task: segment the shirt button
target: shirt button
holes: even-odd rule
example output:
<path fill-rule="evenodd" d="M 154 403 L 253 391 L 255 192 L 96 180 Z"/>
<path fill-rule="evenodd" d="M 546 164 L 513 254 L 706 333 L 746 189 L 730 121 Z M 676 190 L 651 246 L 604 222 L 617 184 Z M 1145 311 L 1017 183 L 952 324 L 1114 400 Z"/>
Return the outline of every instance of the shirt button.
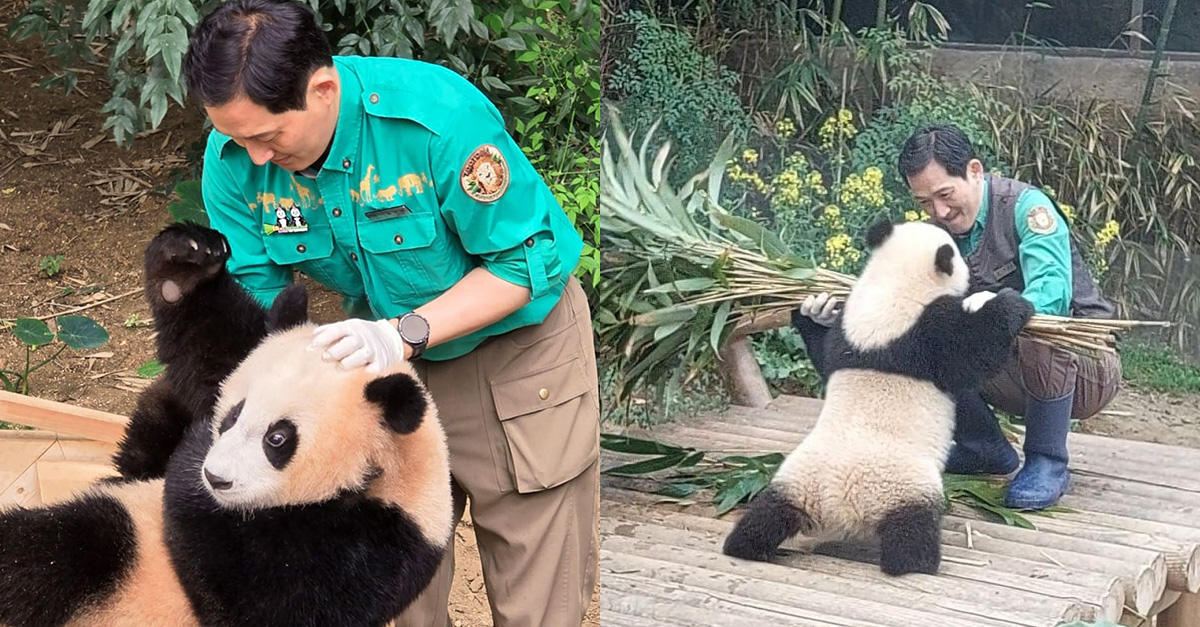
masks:
<path fill-rule="evenodd" d="M 549 392 L 547 389 L 543 388 L 539 391 L 539 397 L 543 400 L 547 400 L 549 396 Z"/>
<path fill-rule="evenodd" d="M 399 245 L 403 243 L 403 239 L 402 235 L 398 234 L 394 237 L 394 240 L 395 244 Z"/>
<path fill-rule="evenodd" d="M 376 104 L 378 103 L 380 99 L 378 94 L 376 93 L 372 93 L 369 98 L 369 99 L 372 104 Z"/>
<path fill-rule="evenodd" d="M 350 256 L 351 260 L 356 262 L 358 261 L 358 257 L 356 253 L 352 252 L 351 251 Z"/>
<path fill-rule="evenodd" d="M 307 252 L 306 251 L 306 246 L 303 244 L 298 244 L 296 250 L 301 253 Z"/>
<path fill-rule="evenodd" d="M 535 243 L 534 238 L 531 237 L 525 241 L 525 246 L 529 247 L 533 247 Z"/>
<path fill-rule="evenodd" d="M 343 160 L 342 164 L 344 169 L 348 169 L 351 167 L 352 163 L 351 159 L 347 158 Z"/>
<path fill-rule="evenodd" d="M 332 211 L 332 215 L 335 217 L 340 217 L 342 213 L 340 209 L 341 208 L 334 208 Z"/>

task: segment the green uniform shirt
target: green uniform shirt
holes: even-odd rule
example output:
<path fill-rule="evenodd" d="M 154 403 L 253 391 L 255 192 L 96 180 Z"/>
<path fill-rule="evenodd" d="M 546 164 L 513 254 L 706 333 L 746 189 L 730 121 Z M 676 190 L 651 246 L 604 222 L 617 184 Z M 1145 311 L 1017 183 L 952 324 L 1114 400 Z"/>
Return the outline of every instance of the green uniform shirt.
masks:
<path fill-rule="evenodd" d="M 346 313 L 354 317 L 393 318 L 435 299 L 475 268 L 481 266 L 499 278 L 531 289 L 531 302 L 504 319 L 470 335 L 426 350 L 425 359 L 446 360 L 466 354 L 488 337 L 542 321 L 557 302 L 580 257 L 583 241 L 547 186 L 506 131 L 501 115 L 480 91 L 450 69 L 418 61 L 388 58 L 334 57 L 342 91 L 338 122 L 328 156 L 315 180 L 268 164 L 256 167 L 244 149 L 216 130 L 210 134 L 204 159 L 203 196 L 212 227 L 227 236 L 233 253 L 226 266 L 237 281 L 266 306 L 292 281 L 293 267 L 344 296 Z"/>
<path fill-rule="evenodd" d="M 1016 230 L 1019 243 L 1018 255 L 1025 286 L 1022 296 L 1031 303 L 1038 314 L 1069 316 L 1072 297 L 1072 266 L 1068 226 L 1056 210 L 1048 212 L 1058 225 L 1050 234 L 1035 233 L 1030 228 L 1026 216 L 1037 206 L 1052 207 L 1051 199 L 1038 189 L 1027 189 L 1018 197 L 1014 213 Z M 985 179 L 982 206 L 970 232 L 963 236 L 954 236 L 961 254 L 965 256 L 975 250 L 984 235 L 989 203 L 990 191 Z"/>

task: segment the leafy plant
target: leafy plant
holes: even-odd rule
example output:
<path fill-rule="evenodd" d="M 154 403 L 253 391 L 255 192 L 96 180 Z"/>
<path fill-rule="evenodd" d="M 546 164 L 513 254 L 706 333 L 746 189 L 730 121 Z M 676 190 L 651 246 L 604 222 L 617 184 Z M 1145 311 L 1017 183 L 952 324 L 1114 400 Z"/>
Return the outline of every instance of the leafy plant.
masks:
<path fill-rule="evenodd" d="M 718 516 L 725 514 L 739 504 L 749 502 L 767 486 L 785 458 L 785 454 L 779 452 L 756 455 L 729 455 L 719 456 L 691 447 L 683 447 L 646 439 L 614 434 L 601 434 L 602 449 L 624 454 L 646 456 L 641 460 L 610 468 L 603 472 L 608 475 L 653 479 L 662 485 L 653 493 L 689 504 L 704 491 L 712 491 L 711 498 Z M 944 475 L 943 483 L 947 506 L 955 502 L 1011 525 L 1031 529 L 1036 528 L 1023 514 L 1004 505 L 1005 486 L 1001 481 L 972 476 Z M 674 471 L 666 475 L 650 476 L 668 470 Z M 1060 508 L 1051 508 L 1046 512 L 1065 511 Z"/>
<path fill-rule="evenodd" d="M 616 63 L 607 87 L 620 96 L 626 120 L 633 127 L 646 128 L 660 120 L 667 136 L 678 145 L 679 162 L 676 171 L 682 177 L 698 171 L 710 160 L 724 137 L 729 133 L 742 134 L 749 130 L 749 120 L 742 108 L 735 87 L 739 79 L 738 75 L 701 52 L 686 32 L 663 24 L 653 17 L 633 10 L 623 15 L 624 20 L 634 32 L 634 42 Z M 676 177 L 671 183 L 678 185 L 683 181 Z"/>
<path fill-rule="evenodd" d="M 64 260 L 64 256 L 62 255 L 44 256 L 39 264 L 39 269 L 43 271 L 48 277 L 52 277 L 60 273 L 62 264 Z"/>
<path fill-rule="evenodd" d="M 197 180 L 184 180 L 175 186 L 174 191 L 178 199 L 169 203 L 167 209 L 169 213 L 175 222 L 193 222 L 205 226 L 210 226 L 201 190 L 201 182 Z"/>
<path fill-rule="evenodd" d="M 165 371 L 165 366 L 155 359 L 152 359 L 142 364 L 136 371 L 137 376 L 147 379 L 151 379 Z"/>
<path fill-rule="evenodd" d="M 1167 347 L 1139 343 L 1122 347 L 1120 352 L 1124 379 L 1135 386 L 1175 394 L 1200 393 L 1200 367 L 1182 362 L 1176 353 Z"/>
<path fill-rule="evenodd" d="M 26 356 L 24 369 L 20 371 L 0 369 L 0 379 L 6 390 L 27 394 L 29 389 L 29 378 L 32 373 L 49 363 L 68 348 L 79 350 L 95 348 L 104 344 L 110 339 L 107 331 L 90 317 L 77 315 L 64 315 L 55 319 L 58 330 L 56 334 L 44 321 L 32 318 L 18 318 L 13 328 L 13 333 L 26 347 Z M 36 364 L 32 364 L 32 355 L 39 348 L 50 344 L 56 340 L 62 343 L 58 350 L 44 360 Z"/>

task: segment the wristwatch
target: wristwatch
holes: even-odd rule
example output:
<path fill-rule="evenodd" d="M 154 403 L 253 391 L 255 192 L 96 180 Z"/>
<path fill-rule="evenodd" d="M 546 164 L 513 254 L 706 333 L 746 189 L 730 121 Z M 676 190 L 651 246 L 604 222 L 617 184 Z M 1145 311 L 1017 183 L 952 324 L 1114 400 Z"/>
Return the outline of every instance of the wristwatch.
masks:
<path fill-rule="evenodd" d="M 429 340 L 430 328 L 428 321 L 422 316 L 414 312 L 410 312 L 399 317 L 397 329 L 402 340 L 413 349 L 409 359 L 418 359 L 423 353 Z"/>

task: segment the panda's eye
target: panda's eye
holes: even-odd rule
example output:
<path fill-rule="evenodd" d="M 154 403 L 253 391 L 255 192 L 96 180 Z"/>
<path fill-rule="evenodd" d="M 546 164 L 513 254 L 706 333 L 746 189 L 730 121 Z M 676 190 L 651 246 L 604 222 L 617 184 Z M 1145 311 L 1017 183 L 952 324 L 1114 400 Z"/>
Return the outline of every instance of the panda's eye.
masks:
<path fill-rule="evenodd" d="M 287 435 L 281 431 L 276 431 L 267 435 L 266 440 L 269 445 L 276 448 L 283 446 L 287 441 Z"/>

